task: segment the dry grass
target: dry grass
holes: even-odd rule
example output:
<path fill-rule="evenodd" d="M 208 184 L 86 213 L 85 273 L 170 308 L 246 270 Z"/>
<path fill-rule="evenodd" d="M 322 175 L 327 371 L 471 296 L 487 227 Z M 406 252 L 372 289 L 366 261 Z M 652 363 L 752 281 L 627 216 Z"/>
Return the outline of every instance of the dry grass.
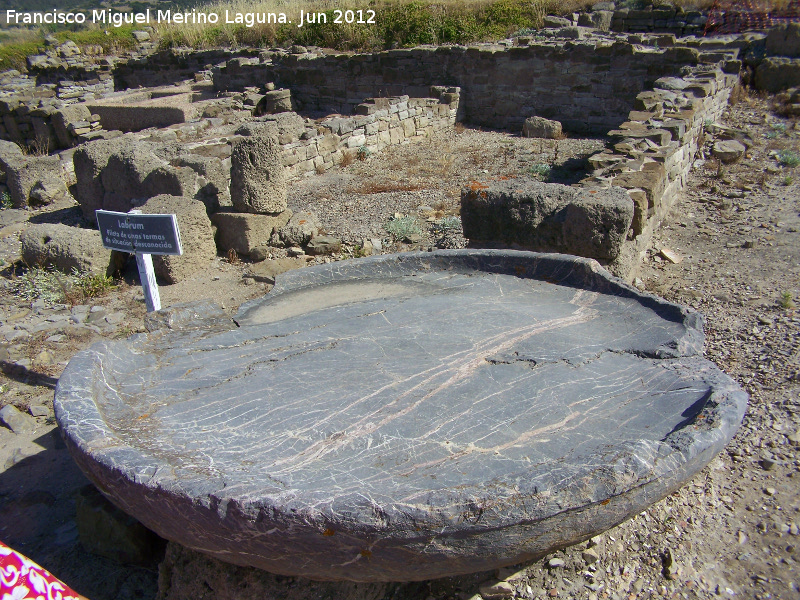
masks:
<path fill-rule="evenodd" d="M 227 253 L 226 257 L 230 265 L 238 265 L 242 262 L 237 252 L 232 248 L 230 248 Z"/>
<path fill-rule="evenodd" d="M 347 191 L 350 193 L 368 195 L 382 193 L 416 191 L 425 189 L 425 186 L 416 183 L 396 181 L 367 181 L 355 186 L 350 187 Z"/>
<path fill-rule="evenodd" d="M 342 3 L 337 0 L 297 0 L 290 4 L 285 0 L 218 0 L 205 5 L 197 13 L 219 15 L 218 23 L 196 22 L 176 24 L 163 22 L 155 25 L 156 33 L 163 47 L 185 45 L 195 48 L 244 45 L 260 47 L 295 43 L 349 50 L 371 50 L 399 45 L 406 46 L 428 43 L 436 44 L 501 38 L 520 30 L 541 27 L 543 17 L 549 14 L 567 14 L 590 6 L 600 0 L 447 0 L 374 0 L 368 4 Z M 226 10 L 229 15 L 253 13 L 276 14 L 284 13 L 292 23 L 256 23 L 251 26 L 225 22 Z M 334 23 L 334 10 L 361 10 L 364 19 L 368 19 L 367 10 L 375 11 L 374 23 Z M 301 9 L 305 13 L 326 13 L 327 23 L 297 27 Z"/>
<path fill-rule="evenodd" d="M 344 168 L 350 165 L 355 161 L 356 157 L 356 153 L 351 151 L 345 151 L 343 154 L 339 163 L 340 168 Z"/>

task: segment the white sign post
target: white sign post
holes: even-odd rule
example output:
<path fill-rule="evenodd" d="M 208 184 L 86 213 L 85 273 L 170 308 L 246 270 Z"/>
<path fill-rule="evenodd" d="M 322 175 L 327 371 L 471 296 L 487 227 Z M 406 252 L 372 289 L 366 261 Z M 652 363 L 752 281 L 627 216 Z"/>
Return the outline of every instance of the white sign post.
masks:
<path fill-rule="evenodd" d="M 161 309 L 161 304 L 160 297 L 153 266 L 151 254 L 135 252 L 135 253 L 141 284 L 143 289 L 147 310 L 147 312 L 153 312 Z"/>
<path fill-rule="evenodd" d="M 141 283 L 144 293 L 147 311 L 152 312 L 161 309 L 160 297 L 154 271 L 151 255 L 183 255 L 176 214 L 142 214 L 139 209 L 134 209 L 127 213 L 97 210 L 96 215 L 104 247 L 135 254 Z"/>

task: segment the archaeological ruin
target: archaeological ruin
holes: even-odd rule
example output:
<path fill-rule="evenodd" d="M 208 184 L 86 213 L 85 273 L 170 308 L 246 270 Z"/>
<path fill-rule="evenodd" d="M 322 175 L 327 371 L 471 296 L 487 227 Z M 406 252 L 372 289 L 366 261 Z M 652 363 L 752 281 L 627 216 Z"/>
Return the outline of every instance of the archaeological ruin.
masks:
<path fill-rule="evenodd" d="M 281 269 L 262 277 L 272 291 L 231 314 L 210 301 L 170 306 L 145 317 L 146 333 L 99 344 L 74 356 L 57 384 L 54 412 L 71 455 L 101 493 L 170 543 L 164 577 L 208 558 L 281 575 L 327 581 L 389 582 L 426 580 L 510 566 L 585 540 L 629 518 L 684 485 L 728 443 L 741 423 L 749 399 L 739 385 L 703 356 L 703 317 L 632 286 L 657 228 L 678 204 L 705 145 L 713 138 L 713 158 L 721 164 L 747 159 L 748 143 L 739 130 L 716 123 L 746 85 L 772 92 L 800 86 L 800 27 L 790 23 L 766 31 L 703 37 L 704 15 L 654 8 L 598 10 L 568 20 L 547 17 L 545 29 L 494 43 L 392 49 L 363 55 L 312 47 L 222 50 L 156 49 L 148 31 L 137 32 L 138 49 L 124 57 L 104 57 L 98 48 L 61 44 L 28 59 L 29 71 L 0 73 L 0 185 L 20 212 L 74 199 L 81 216 L 69 223 L 31 222 L 20 236 L 22 261 L 29 266 L 111 275 L 125 268 L 129 256 L 105 248 L 95 220 L 96 210 L 176 215 L 184 247 L 183 256 L 152 256 L 161 285 L 207 276 L 220 259 L 257 263 L 281 248 Z M 467 248 L 425 246 L 409 233 L 400 253 L 381 254 L 381 239 L 345 244 L 313 210 L 290 205 L 291 188 L 403 145 L 418 144 L 466 125 L 549 142 L 568 136 L 592 136 L 603 144 L 572 169 L 573 180 L 560 182 L 489 172 L 460 188 L 457 227 Z M 789 114 L 800 114 L 796 90 L 786 97 Z M 325 259 L 305 268 L 307 257 Z"/>

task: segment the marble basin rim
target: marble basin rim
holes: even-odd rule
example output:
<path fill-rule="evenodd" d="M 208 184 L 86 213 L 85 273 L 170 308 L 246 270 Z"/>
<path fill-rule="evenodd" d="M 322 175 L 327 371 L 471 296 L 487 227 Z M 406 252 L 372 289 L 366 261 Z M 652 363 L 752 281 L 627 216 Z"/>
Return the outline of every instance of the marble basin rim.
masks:
<path fill-rule="evenodd" d="M 54 406 L 63 437 L 78 465 L 109 499 L 163 537 L 235 564 L 319 580 L 414 581 L 481 571 L 534 559 L 597 534 L 638 513 L 685 483 L 724 447 L 741 423 L 748 395 L 703 355 L 702 315 L 640 291 L 615 278 L 589 258 L 504 250 L 448 250 L 376 256 L 299 269 L 280 276 L 270 294 L 242 306 L 233 320 L 207 302 L 177 307 L 167 327 L 121 341 L 102 341 L 72 358 L 57 385 Z"/>

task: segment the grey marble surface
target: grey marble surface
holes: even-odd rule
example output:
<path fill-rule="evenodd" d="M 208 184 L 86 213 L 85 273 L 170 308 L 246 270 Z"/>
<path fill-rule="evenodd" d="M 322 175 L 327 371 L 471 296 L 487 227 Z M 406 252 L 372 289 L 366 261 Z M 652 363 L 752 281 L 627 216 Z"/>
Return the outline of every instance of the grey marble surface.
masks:
<path fill-rule="evenodd" d="M 243 306 L 233 322 L 227 322 L 207 304 L 188 312 L 195 316 L 184 329 L 159 329 L 119 342 L 104 342 L 74 357 L 56 389 L 56 417 L 77 462 L 111 500 L 163 536 L 233 563 L 312 578 L 375 581 L 419 580 L 487 569 L 532 558 L 603 531 L 668 494 L 708 462 L 733 435 L 743 416 L 748 396 L 702 355 L 703 333 L 700 315 L 630 288 L 587 259 L 509 251 L 461 250 L 381 256 L 298 270 L 283 275 L 270 295 Z"/>

